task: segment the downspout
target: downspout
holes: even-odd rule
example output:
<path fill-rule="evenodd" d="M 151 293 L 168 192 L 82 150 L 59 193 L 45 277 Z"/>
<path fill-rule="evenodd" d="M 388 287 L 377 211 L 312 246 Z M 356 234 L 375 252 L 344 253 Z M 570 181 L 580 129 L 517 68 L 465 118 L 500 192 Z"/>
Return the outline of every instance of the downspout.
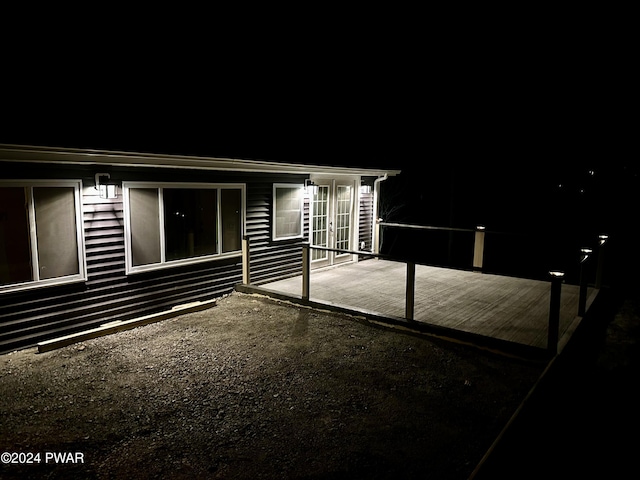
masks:
<path fill-rule="evenodd" d="M 386 172 L 383 177 L 378 177 L 374 182 L 373 214 L 374 225 L 373 232 L 373 253 L 379 254 L 380 242 L 380 227 L 379 223 L 384 220 L 379 218 L 379 214 L 378 209 L 379 208 L 378 201 L 379 195 L 380 183 L 388 179 L 388 175 Z"/>

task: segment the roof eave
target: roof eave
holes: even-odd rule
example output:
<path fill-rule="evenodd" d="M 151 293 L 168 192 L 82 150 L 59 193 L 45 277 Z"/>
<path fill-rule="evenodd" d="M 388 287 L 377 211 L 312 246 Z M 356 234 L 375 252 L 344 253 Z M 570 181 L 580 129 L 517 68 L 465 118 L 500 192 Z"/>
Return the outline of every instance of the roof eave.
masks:
<path fill-rule="evenodd" d="M 299 174 L 328 173 L 339 175 L 356 175 L 377 176 L 386 175 L 393 176 L 399 174 L 400 170 L 394 170 L 375 168 L 343 167 L 285 163 L 256 160 L 249 160 L 226 158 L 158 154 L 82 149 L 0 144 L 0 161 L 51 163 L 85 165 L 103 165 L 133 167 L 169 168 L 266 173 Z"/>

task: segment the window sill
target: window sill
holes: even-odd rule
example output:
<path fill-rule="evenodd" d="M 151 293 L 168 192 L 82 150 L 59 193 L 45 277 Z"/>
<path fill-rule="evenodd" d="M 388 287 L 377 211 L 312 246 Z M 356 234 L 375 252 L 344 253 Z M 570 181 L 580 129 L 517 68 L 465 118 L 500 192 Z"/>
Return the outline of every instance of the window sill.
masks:
<path fill-rule="evenodd" d="M 131 267 L 128 266 L 126 270 L 126 275 L 134 275 L 136 274 L 168 269 L 172 268 L 199 264 L 209 262 L 214 262 L 219 260 L 223 260 L 231 258 L 239 258 L 243 255 L 241 251 L 236 251 L 218 255 L 214 255 L 171 261 L 160 264 L 154 264 Z"/>
<path fill-rule="evenodd" d="M 28 291 L 43 288 L 61 286 L 76 283 L 84 282 L 88 279 L 84 276 L 78 275 L 34 282 L 29 282 L 17 284 L 1 286 L 0 289 L 0 294 Z"/>

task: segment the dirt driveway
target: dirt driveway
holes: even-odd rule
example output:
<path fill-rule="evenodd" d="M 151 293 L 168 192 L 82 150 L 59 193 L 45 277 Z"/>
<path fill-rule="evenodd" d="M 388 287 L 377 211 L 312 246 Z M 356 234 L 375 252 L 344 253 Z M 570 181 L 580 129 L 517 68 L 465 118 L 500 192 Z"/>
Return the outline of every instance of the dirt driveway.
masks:
<path fill-rule="evenodd" d="M 0 478 L 31 478 L 324 479 L 395 478 L 466 479 L 541 373 L 543 367 L 439 340 L 376 328 L 359 319 L 295 306 L 264 298 L 236 293 L 220 299 L 216 307 L 42 354 L 30 349 L 0 356 L 0 449 L 3 453 Z"/>

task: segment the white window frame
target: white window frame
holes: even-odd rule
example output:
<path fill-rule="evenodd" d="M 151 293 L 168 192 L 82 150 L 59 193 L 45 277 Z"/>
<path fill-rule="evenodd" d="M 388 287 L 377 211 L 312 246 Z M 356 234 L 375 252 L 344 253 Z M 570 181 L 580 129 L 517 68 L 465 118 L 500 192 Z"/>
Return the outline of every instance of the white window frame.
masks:
<path fill-rule="evenodd" d="M 0 286 L 0 293 L 4 293 L 86 281 L 86 262 L 82 205 L 81 199 L 82 185 L 82 180 L 0 180 L 0 187 L 20 187 L 27 188 L 27 202 L 29 225 L 29 235 L 32 263 L 32 274 L 34 280 L 25 282 Z M 78 273 L 59 277 L 41 280 L 39 276 L 37 233 L 37 228 L 35 214 L 35 206 L 33 192 L 33 187 L 74 187 L 74 198 L 78 268 Z"/>
<path fill-rule="evenodd" d="M 272 206 L 272 241 L 280 241 L 303 238 L 304 232 L 304 194 L 303 196 L 304 185 L 299 183 L 273 183 Z M 300 231 L 294 235 L 284 236 L 278 237 L 276 234 L 276 223 L 277 219 L 276 202 L 276 191 L 280 188 L 295 189 L 299 190 L 300 206 Z"/>
<path fill-rule="evenodd" d="M 239 189 L 241 193 L 241 206 L 240 233 L 241 239 L 246 229 L 246 184 L 242 183 L 185 183 L 153 182 L 132 182 L 124 181 L 122 185 L 125 226 L 125 271 L 127 275 L 137 273 L 195 264 L 221 259 L 237 257 L 242 255 L 241 248 L 236 251 L 221 253 L 223 231 L 221 217 L 221 190 L 226 189 Z M 166 260 L 165 241 L 163 188 L 188 189 L 217 189 L 217 211 L 216 212 L 218 253 L 176 260 Z M 161 261 L 157 263 L 135 266 L 133 264 L 131 242 L 131 221 L 129 191 L 137 188 L 158 189 L 160 249 Z"/>

